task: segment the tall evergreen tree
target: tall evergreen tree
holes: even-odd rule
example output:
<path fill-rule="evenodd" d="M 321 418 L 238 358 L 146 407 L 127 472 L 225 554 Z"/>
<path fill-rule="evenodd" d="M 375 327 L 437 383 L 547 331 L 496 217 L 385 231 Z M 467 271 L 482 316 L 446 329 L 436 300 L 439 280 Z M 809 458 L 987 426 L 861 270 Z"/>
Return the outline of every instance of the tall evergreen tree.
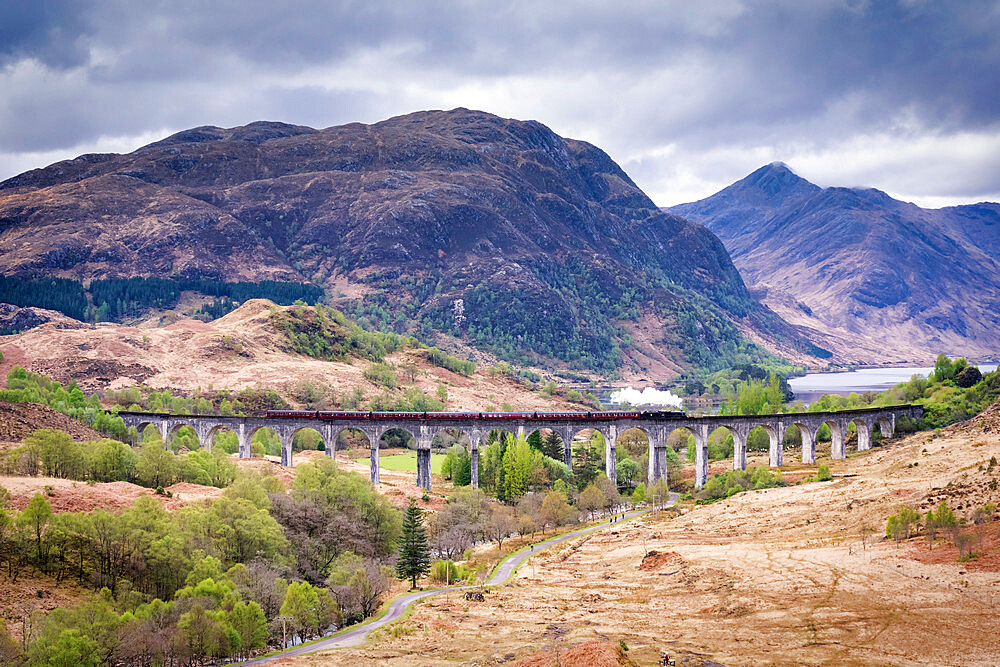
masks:
<path fill-rule="evenodd" d="M 423 519 L 421 510 L 417 506 L 412 498 L 404 516 L 398 558 L 396 568 L 397 577 L 401 579 L 411 578 L 411 588 L 415 588 L 417 578 L 427 573 L 430 565 L 430 551 L 425 530 L 422 524 Z"/>

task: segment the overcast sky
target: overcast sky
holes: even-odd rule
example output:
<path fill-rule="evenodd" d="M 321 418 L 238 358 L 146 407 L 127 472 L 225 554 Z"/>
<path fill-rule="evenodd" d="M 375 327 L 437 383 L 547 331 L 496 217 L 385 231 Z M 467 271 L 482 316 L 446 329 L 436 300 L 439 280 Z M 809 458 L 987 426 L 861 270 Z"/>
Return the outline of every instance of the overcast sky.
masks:
<path fill-rule="evenodd" d="M 606 150 L 659 205 L 670 205 L 705 197 L 767 162 L 780 160 L 819 185 L 872 186 L 927 207 L 1000 198 L 1000 2 L 971 0 L 953 2 L 833 0 L 662 2 L 425 2 L 415 1 L 276 2 L 269 0 L 50 2 L 43 0 L 0 0 L 0 179 L 85 152 L 129 151 L 172 132 L 199 125 L 233 126 L 264 119 L 321 127 L 356 121 L 371 122 L 417 110 L 469 107 L 508 117 L 539 120 L 563 136 L 587 140 Z"/>

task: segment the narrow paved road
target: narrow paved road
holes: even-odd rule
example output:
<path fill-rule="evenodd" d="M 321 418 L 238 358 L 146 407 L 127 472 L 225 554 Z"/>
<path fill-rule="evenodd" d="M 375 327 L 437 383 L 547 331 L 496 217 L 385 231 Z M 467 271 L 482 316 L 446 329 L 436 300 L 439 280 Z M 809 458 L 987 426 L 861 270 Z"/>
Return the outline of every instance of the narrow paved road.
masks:
<path fill-rule="evenodd" d="M 445 588 L 438 588 L 406 594 L 393 600 L 385 614 L 377 620 L 360 626 L 342 634 L 304 646 L 291 648 L 283 652 L 249 661 L 241 664 L 250 665 L 261 664 L 282 658 L 314 653 L 331 649 L 357 646 L 363 643 L 372 631 L 396 620 L 404 613 L 408 606 L 418 600 L 432 596 L 475 588 L 479 586 L 464 585 Z M 534 545 L 534 549 L 519 552 L 503 561 L 485 585 L 489 586 L 497 586 L 507 581 L 521 564 L 535 554 L 558 543 L 579 537 L 604 528 L 619 524 L 620 520 L 615 523 L 604 522 L 549 539 Z M 627 520 L 650 511 L 646 509 L 626 513 L 623 520 Z M 667 507 L 673 505 L 678 499 L 677 493 L 671 493 Z"/>

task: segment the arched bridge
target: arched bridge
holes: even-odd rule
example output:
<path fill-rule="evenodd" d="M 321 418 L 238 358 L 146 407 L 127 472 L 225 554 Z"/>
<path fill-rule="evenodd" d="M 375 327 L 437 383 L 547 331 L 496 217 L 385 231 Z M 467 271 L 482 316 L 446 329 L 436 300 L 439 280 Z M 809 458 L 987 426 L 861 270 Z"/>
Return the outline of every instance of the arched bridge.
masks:
<path fill-rule="evenodd" d="M 240 458 L 249 458 L 251 439 L 257 430 L 267 427 L 273 429 L 281 439 L 281 464 L 292 465 L 292 440 L 295 433 L 304 428 L 316 429 L 324 439 L 326 455 L 333 456 L 338 433 L 349 428 L 365 433 L 370 445 L 370 476 L 373 484 L 379 481 L 379 441 L 389 430 L 398 429 L 411 435 L 417 443 L 417 484 L 426 489 L 431 489 L 431 443 L 437 434 L 449 428 L 465 433 L 471 442 L 472 484 L 478 484 L 479 445 L 489 432 L 496 429 L 521 435 L 541 429 L 550 429 L 560 435 L 564 450 L 564 463 L 572 466 L 571 445 L 574 436 L 581 431 L 596 430 L 603 434 L 606 444 L 605 458 L 607 475 L 613 481 L 617 479 L 616 448 L 619 435 L 630 429 L 638 429 L 647 437 L 650 449 L 648 475 L 649 484 L 666 477 L 666 450 L 668 437 L 676 430 L 685 429 L 695 437 L 695 486 L 699 489 L 708 479 L 708 437 L 718 428 L 728 428 L 734 439 L 734 469 L 746 469 L 746 439 L 753 428 L 762 427 L 769 436 L 769 465 L 776 468 L 783 464 L 782 442 L 786 428 L 795 425 L 801 433 L 803 463 L 815 462 L 816 434 L 825 423 L 831 432 L 831 458 L 846 458 L 846 436 L 851 422 L 857 427 L 858 451 L 871 448 L 873 429 L 878 428 L 883 437 L 892 437 L 899 416 L 917 420 L 924 414 L 921 406 L 905 405 L 830 412 L 791 413 L 745 416 L 689 416 L 682 413 L 487 413 L 451 413 L 430 418 L 424 413 L 307 413 L 287 412 L 283 418 L 168 415 L 156 413 L 120 412 L 126 427 L 135 427 L 140 433 L 151 424 L 158 429 L 166 443 L 182 426 L 190 426 L 203 444 L 209 447 L 217 431 L 228 429 L 237 435 Z M 355 416 L 325 419 L 322 414 Z"/>

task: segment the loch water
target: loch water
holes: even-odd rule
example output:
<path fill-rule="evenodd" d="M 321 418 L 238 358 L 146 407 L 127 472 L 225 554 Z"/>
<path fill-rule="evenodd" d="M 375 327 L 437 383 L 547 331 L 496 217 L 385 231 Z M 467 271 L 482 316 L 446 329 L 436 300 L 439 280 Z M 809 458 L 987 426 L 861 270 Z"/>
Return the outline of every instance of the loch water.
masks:
<path fill-rule="evenodd" d="M 900 367 L 896 368 L 873 368 L 842 372 L 815 373 L 789 379 L 789 384 L 797 399 L 807 404 L 819 398 L 824 394 L 835 394 L 846 395 L 871 391 L 884 391 L 899 383 L 908 381 L 914 374 L 926 377 L 933 371 L 933 367 Z M 977 364 L 981 372 L 985 373 L 997 370 L 997 364 Z"/>

